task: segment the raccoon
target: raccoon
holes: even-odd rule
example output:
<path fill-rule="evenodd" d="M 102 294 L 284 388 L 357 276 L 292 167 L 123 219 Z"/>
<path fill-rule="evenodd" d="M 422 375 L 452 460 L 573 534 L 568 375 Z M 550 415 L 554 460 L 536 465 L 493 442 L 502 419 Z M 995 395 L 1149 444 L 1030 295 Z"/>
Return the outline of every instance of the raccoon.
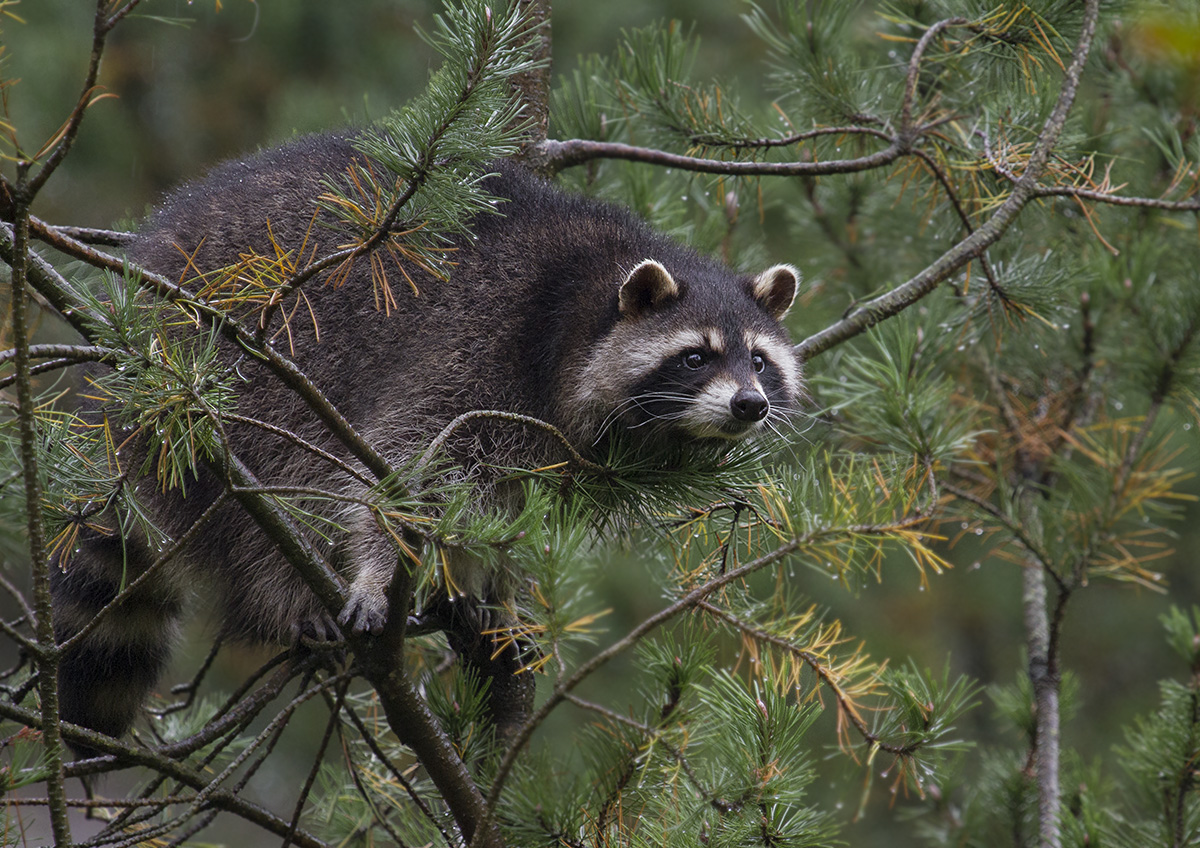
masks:
<path fill-rule="evenodd" d="M 285 332 L 296 362 L 367 440 L 398 466 L 419 455 L 450 421 L 470 409 L 504 410 L 550 423 L 586 458 L 602 459 L 607 441 L 618 434 L 640 448 L 729 442 L 759 433 L 793 409 L 802 390 L 800 368 L 780 321 L 792 304 L 800 277 L 792 266 L 778 264 L 755 275 L 741 275 L 657 233 L 627 210 L 562 191 L 510 162 L 497 162 L 484 188 L 500 201 L 496 214 L 479 214 L 453 246 L 455 267 L 447 280 L 408 266 L 388 308 L 379 308 L 368 262 L 360 262 L 339 286 L 311 284 Z M 208 585 L 225 639 L 287 645 L 303 634 L 334 639 L 340 630 L 378 631 L 386 617 L 386 592 L 396 561 L 394 547 L 366 507 L 338 513 L 341 539 L 312 538 L 351 584 L 351 600 L 334 623 L 278 550 L 236 506 L 224 506 L 184 555 L 153 575 L 62 657 L 60 672 L 62 718 L 113 736 L 125 733 L 161 673 L 193 586 Z M 349 133 L 311 136 L 223 165 L 173 193 L 145 222 L 128 253 L 132 262 L 177 280 L 231 265 L 252 252 L 273 257 L 278 246 L 319 256 L 353 239 L 317 200 L 352 163 L 368 164 Z M 308 408 L 254 359 L 227 352 L 242 377 L 238 410 L 278 429 L 231 422 L 226 431 L 234 450 L 265 485 L 310 486 L 357 495 L 367 491 L 361 479 L 278 435 L 288 431 L 353 464 Z M 91 517 L 78 553 L 54 577 L 55 626 L 58 640 L 69 639 L 155 559 L 154 546 L 110 516 L 107 530 Z M 457 429 L 443 447 L 488 504 L 510 503 L 520 495 L 492 469 L 539 466 L 567 458 L 564 446 L 541 430 L 483 418 Z M 203 468 L 182 495 L 141 483 L 164 531 L 176 539 L 219 494 L 222 484 Z M 468 575 L 449 590 L 489 600 L 513 591 Z M 132 439 L 124 462 L 137 463 L 138 440 Z"/>

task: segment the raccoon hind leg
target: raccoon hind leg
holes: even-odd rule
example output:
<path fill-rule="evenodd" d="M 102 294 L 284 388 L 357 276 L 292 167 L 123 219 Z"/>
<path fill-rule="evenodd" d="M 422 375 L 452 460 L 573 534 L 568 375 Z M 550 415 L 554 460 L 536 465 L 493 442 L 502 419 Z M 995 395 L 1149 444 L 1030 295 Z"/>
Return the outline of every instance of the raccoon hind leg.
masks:
<path fill-rule="evenodd" d="M 183 610 L 183 594 L 166 568 L 147 579 L 106 613 L 90 632 L 61 655 L 58 674 L 61 719 L 112 736 L 120 736 L 131 727 L 145 698 L 154 687 L 167 664 Z M 81 631 L 133 580 L 154 561 L 144 544 L 134 538 L 95 537 L 86 541 L 64 570 L 56 566 L 51 571 L 55 636 L 60 645 Z M 87 748 L 75 745 L 82 754 Z"/>

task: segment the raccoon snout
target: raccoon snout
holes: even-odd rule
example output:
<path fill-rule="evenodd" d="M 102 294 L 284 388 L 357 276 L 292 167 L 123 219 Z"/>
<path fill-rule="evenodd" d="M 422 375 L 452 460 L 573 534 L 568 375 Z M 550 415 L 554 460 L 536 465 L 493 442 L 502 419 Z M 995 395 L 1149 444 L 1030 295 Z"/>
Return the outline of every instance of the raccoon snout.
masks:
<path fill-rule="evenodd" d="M 739 420 L 749 422 L 757 422 L 765 418 L 769 411 L 770 405 L 768 399 L 757 389 L 742 387 L 733 395 L 730 401 L 730 407 L 733 417 Z"/>

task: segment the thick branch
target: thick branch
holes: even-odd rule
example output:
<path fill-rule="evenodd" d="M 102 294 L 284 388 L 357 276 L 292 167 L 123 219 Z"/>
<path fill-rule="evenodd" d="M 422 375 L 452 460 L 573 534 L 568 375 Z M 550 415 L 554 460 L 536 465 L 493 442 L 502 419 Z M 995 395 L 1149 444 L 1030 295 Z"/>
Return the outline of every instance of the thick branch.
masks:
<path fill-rule="evenodd" d="M 502 843 L 498 830 L 488 814 L 484 799 L 454 746 L 414 686 L 404 663 L 403 648 L 407 625 L 407 616 L 394 614 L 396 610 L 410 608 L 414 582 L 405 561 L 399 561 L 388 594 L 390 614 L 382 634 L 374 638 L 363 636 L 351 640 L 365 677 L 378 693 L 389 725 L 403 744 L 411 748 L 439 791 L 466 841 L 484 848 L 499 848 Z"/>

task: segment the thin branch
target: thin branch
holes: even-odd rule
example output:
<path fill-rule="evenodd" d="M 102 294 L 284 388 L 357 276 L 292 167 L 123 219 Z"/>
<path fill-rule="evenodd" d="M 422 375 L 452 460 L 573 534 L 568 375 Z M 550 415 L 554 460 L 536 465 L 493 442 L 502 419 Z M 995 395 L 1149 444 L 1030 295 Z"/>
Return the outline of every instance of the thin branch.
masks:
<path fill-rule="evenodd" d="M 419 470 L 424 469 L 453 432 L 472 420 L 485 418 L 512 422 L 543 430 L 555 437 L 568 452 L 573 462 L 581 468 L 596 474 L 607 474 L 609 469 L 590 461 L 580 455 L 562 432 L 555 426 L 538 418 L 501 410 L 474 410 L 459 415 L 449 422 L 430 443 L 414 467 Z"/>
<path fill-rule="evenodd" d="M 67 803 L 70 807 L 87 809 L 157 807 L 189 803 L 193 800 L 194 796 L 172 796 L 148 798 L 76 798 L 68 799 Z M 48 806 L 49 798 L 6 797 L 5 801 L 6 805 L 17 806 Z"/>
<path fill-rule="evenodd" d="M 40 644 L 35 638 L 31 638 L 23 634 L 12 624 L 4 620 L 0 620 L 0 630 L 24 650 L 28 652 L 34 660 L 42 660 L 44 653 Z"/>
<path fill-rule="evenodd" d="M 552 173 L 596 159 L 614 159 L 638 162 L 702 173 L 744 176 L 768 175 L 783 176 L 814 176 L 872 170 L 892 163 L 908 152 L 908 145 L 894 138 L 886 149 L 855 159 L 815 162 L 764 162 L 733 160 L 704 159 L 620 143 L 573 139 L 565 141 L 548 140 L 543 144 L 548 171 Z"/>
<path fill-rule="evenodd" d="M 265 421 L 247 416 L 219 410 L 218 415 L 223 420 L 236 423 L 247 424 L 278 436 L 330 463 L 346 474 L 367 486 L 371 486 L 375 483 L 360 471 L 336 456 L 288 430 Z"/>
<path fill-rule="evenodd" d="M 338 716 L 343 707 L 346 693 L 351 680 L 350 676 L 346 675 L 339 682 L 336 688 L 336 696 L 330 710 L 324 733 L 313 758 L 313 764 L 305 781 L 298 794 L 291 821 L 289 833 L 285 836 L 282 848 L 288 848 L 292 841 L 292 836 L 297 828 L 312 788 L 320 771 L 325 752 L 339 724 Z"/>
<path fill-rule="evenodd" d="M 1038 197 L 1065 196 L 1105 203 L 1111 205 L 1142 208 L 1150 208 L 1173 212 L 1200 212 L 1200 198 L 1181 201 L 1170 201 L 1158 198 L 1120 196 L 1101 191 L 1071 186 L 1038 186 L 1033 193 Z"/>
<path fill-rule="evenodd" d="M 912 154 L 921 160 L 930 170 L 941 185 L 968 235 L 974 232 L 974 225 L 959 199 L 949 176 L 937 161 L 926 151 L 919 149 L 913 149 Z M 982 251 L 979 258 L 989 285 L 1003 303 L 1008 304 L 1011 300 L 995 276 L 991 263 L 988 259 L 986 251 Z"/>
<path fill-rule="evenodd" d="M 80 360 L 71 359 L 58 359 L 45 362 L 32 366 L 29 370 L 30 375 L 34 376 L 45 373 L 79 364 Z M 14 375 L 6 378 L 0 379 L 0 389 L 6 388 L 16 382 L 16 377 Z"/>
<path fill-rule="evenodd" d="M 376 793 L 374 789 L 369 789 L 363 782 L 358 763 L 347 757 L 346 768 L 356 792 L 370 810 L 375 823 L 384 829 L 397 848 L 409 848 L 389 821 L 386 813 L 380 811 L 374 797 Z M 365 826 L 360 826 L 357 831 L 363 834 L 366 830 Z M 426 848 L 432 848 L 432 843 L 427 843 Z M 340 734 L 339 728 L 339 738 L 344 739 Z"/>
<path fill-rule="evenodd" d="M 74 362 L 99 361 L 104 357 L 114 352 L 110 349 L 101 347 L 60 344 L 41 344 L 28 346 L 28 355 L 30 359 L 38 359 L 57 358 Z M 10 360 L 16 358 L 18 352 L 14 349 L 0 351 L 0 367 Z"/>
<path fill-rule="evenodd" d="M 103 229 L 69 226 L 55 226 L 38 223 L 65 237 L 90 245 L 124 248 L 129 246 L 136 240 L 136 233 Z M 40 238 L 40 225 L 34 225 L 34 235 Z"/>
<path fill-rule="evenodd" d="M 405 777 L 402 769 L 394 763 L 380 745 L 373 731 L 369 730 L 362 719 L 351 706 L 347 706 L 344 711 L 372 753 L 388 770 L 405 791 L 421 813 L 441 834 L 448 848 L 457 844 L 445 828 L 439 816 L 435 815 L 423 798 L 417 793 L 411 782 Z"/>
<path fill-rule="evenodd" d="M 937 22 L 928 28 L 917 43 L 910 58 L 906 78 L 905 91 L 900 112 L 900 125 L 902 133 L 910 130 L 912 121 L 912 111 L 919 79 L 921 61 L 930 45 L 936 37 L 949 28 L 969 24 L 968 18 L 954 17 Z"/>
<path fill-rule="evenodd" d="M 94 21 L 91 53 L 81 93 L 64 126 L 60 131 L 57 140 L 52 139 L 48 144 L 53 144 L 50 154 L 36 174 L 28 181 L 27 188 L 31 200 L 37 194 L 65 159 L 76 139 L 85 113 L 94 100 L 101 61 L 107 36 L 119 18 L 109 19 L 104 16 L 109 0 L 97 0 Z M 131 7 L 139 1 L 133 0 Z"/>
<path fill-rule="evenodd" d="M 1057 185 L 1053 186 L 1037 185 L 1033 190 L 1033 197 L 1068 197 L 1119 206 L 1139 208 L 1150 208 L 1173 212 L 1193 212 L 1200 211 L 1200 197 L 1188 200 L 1172 201 L 1160 198 L 1122 196 L 1098 189 L 1091 189 L 1078 186 L 1069 186 Z M 1022 179 L 1005 165 L 992 151 L 986 135 L 980 131 L 976 131 L 984 140 L 984 153 L 990 167 L 998 174 L 1013 184 Z"/>
<path fill-rule="evenodd" d="M 20 590 L 2 573 L 0 573 L 0 588 L 3 588 L 13 599 L 18 604 L 25 619 L 30 622 L 31 626 L 36 627 L 37 618 L 32 608 Z"/>
<path fill-rule="evenodd" d="M 80 630 L 58 646 L 60 651 L 65 651 L 74 647 L 91 633 L 115 608 L 119 606 L 168 563 L 176 557 L 192 541 L 196 539 L 200 532 L 224 504 L 228 495 L 223 491 L 183 534 L 138 576 L 128 582 L 120 592 L 94 615 Z"/>
<path fill-rule="evenodd" d="M 1036 562 L 1038 566 L 1050 576 L 1063 588 L 1063 580 L 1053 567 L 1050 556 L 1030 535 L 1025 525 L 1009 516 L 993 503 L 943 479 L 940 484 L 943 491 L 968 502 L 985 512 L 1002 525 Z"/>
<path fill-rule="evenodd" d="M 259 735 L 242 749 L 232 761 L 208 782 L 197 794 L 190 808 L 189 817 L 200 811 L 206 804 L 207 799 L 218 791 L 220 784 L 237 771 L 258 749 L 268 739 L 284 727 L 299 706 L 322 692 L 329 686 L 338 685 L 349 679 L 351 673 L 347 671 L 312 686 L 298 695 L 275 715 Z M 284 837 L 290 840 L 298 833 L 295 823 L 288 823 Z M 234 794 L 240 794 L 240 785 Z"/>
<path fill-rule="evenodd" d="M 840 126 L 838 127 L 819 127 L 788 136 L 777 138 L 739 139 L 723 145 L 735 151 L 747 149 L 782 147 L 792 146 L 814 138 L 832 135 L 870 135 L 891 143 L 894 139 L 891 135 L 881 130 L 869 127 L 857 126 Z"/>
<path fill-rule="evenodd" d="M 264 684 L 249 697 L 245 697 L 253 683 L 267 672 L 287 661 L 294 654 L 283 652 L 269 660 L 244 682 L 207 721 L 200 731 L 186 738 L 157 746 L 157 751 L 173 758 L 180 758 L 213 743 L 224 735 L 232 740 L 233 736 L 257 717 L 264 707 L 278 696 L 290 681 L 299 674 L 308 673 L 318 660 L 314 654 L 290 667 L 280 669 Z M 205 766 L 216 755 L 215 750 L 204 761 Z"/>

